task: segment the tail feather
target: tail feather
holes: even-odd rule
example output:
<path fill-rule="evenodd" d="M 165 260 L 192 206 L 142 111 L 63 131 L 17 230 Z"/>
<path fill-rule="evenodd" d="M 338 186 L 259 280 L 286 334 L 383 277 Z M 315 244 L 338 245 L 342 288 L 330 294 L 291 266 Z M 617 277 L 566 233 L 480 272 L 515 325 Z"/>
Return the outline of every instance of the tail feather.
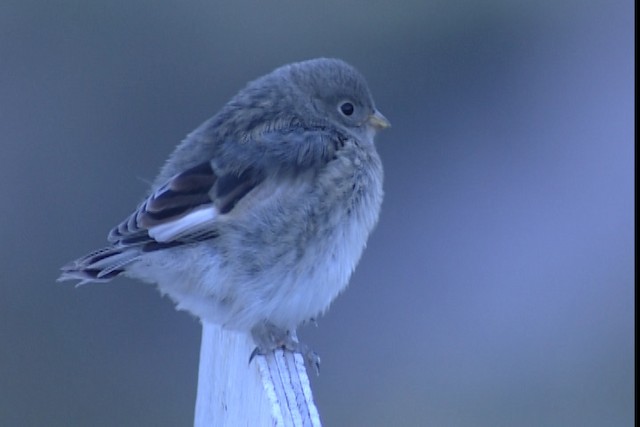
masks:
<path fill-rule="evenodd" d="M 132 247 L 123 247 L 113 246 L 100 249 L 91 253 L 68 264 L 61 268 L 62 273 L 57 281 L 80 280 L 77 286 L 92 282 L 107 282 L 124 272 L 126 266 L 137 259 L 140 254 L 140 249 Z"/>

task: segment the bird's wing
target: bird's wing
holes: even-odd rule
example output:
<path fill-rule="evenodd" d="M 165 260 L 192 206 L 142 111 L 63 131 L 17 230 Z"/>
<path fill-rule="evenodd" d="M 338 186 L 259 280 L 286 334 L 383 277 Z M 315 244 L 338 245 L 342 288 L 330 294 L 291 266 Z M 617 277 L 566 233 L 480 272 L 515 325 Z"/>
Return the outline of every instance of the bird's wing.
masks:
<path fill-rule="evenodd" d="M 344 145 L 345 137 L 337 132 L 320 127 L 314 128 L 303 128 L 299 126 L 269 128 L 252 134 L 252 138 L 240 144 L 234 141 L 222 141 L 214 159 L 197 165 L 174 176 L 148 196 L 130 216 L 110 232 L 109 239 L 112 243 L 122 245 L 143 245 L 144 250 L 152 250 L 214 238 L 217 232 L 215 225 L 222 215 L 228 214 L 241 199 L 265 181 L 265 177 L 275 169 L 293 174 L 302 170 L 320 167 L 333 159 L 336 151 Z"/>
<path fill-rule="evenodd" d="M 252 190 L 262 180 L 251 168 L 239 173 L 231 173 L 221 176 L 216 175 L 210 162 L 204 162 L 181 173 L 177 174 L 147 197 L 131 215 L 110 232 L 109 241 L 122 245 L 144 245 L 145 250 L 150 250 L 208 239 L 215 236 L 215 223 L 220 216 L 230 212 L 238 201 Z"/>

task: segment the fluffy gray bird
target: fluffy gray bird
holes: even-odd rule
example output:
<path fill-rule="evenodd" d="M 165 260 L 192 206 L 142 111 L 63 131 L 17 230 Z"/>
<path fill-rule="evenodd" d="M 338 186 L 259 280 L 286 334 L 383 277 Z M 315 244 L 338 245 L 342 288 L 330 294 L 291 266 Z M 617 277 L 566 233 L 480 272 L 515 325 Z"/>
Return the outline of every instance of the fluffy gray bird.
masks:
<path fill-rule="evenodd" d="M 286 65 L 248 84 L 222 110 L 195 130 L 175 149 L 153 183 L 150 193 L 132 214 L 109 233 L 110 246 L 91 253 L 63 267 L 60 280 L 80 280 L 80 284 L 109 281 L 120 274 L 158 285 L 161 292 L 170 296 L 179 309 L 189 311 L 204 321 L 217 323 L 227 328 L 251 333 L 257 347 L 253 354 L 262 354 L 280 347 L 305 354 L 312 364 L 319 360 L 291 335 L 301 323 L 322 313 L 346 286 L 378 218 L 382 199 L 383 168 L 373 142 L 375 132 L 389 126 L 388 120 L 376 109 L 366 82 L 359 72 L 341 60 L 320 58 Z"/>

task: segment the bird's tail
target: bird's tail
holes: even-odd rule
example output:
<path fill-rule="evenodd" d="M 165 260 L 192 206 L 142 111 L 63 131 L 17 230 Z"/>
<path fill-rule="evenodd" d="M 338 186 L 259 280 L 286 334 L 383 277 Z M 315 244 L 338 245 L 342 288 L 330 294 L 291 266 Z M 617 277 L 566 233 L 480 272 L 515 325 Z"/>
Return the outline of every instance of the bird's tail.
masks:
<path fill-rule="evenodd" d="M 76 280 L 80 280 L 77 286 L 92 282 L 107 282 L 124 272 L 126 266 L 137 259 L 140 254 L 139 248 L 132 247 L 110 246 L 93 252 L 70 263 L 61 268 L 62 272 L 57 281 Z"/>

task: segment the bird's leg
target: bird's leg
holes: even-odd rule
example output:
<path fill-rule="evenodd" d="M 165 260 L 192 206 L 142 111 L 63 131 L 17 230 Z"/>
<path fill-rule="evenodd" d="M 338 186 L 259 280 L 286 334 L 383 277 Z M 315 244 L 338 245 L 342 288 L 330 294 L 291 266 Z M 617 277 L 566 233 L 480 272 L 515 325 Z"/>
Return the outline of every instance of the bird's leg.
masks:
<path fill-rule="evenodd" d="M 292 352 L 299 353 L 304 357 L 305 363 L 308 369 L 313 369 L 317 374 L 319 373 L 320 357 L 306 345 L 298 341 L 294 334 L 290 331 L 279 327 L 269 322 L 261 322 L 252 328 L 251 333 L 253 339 L 256 345 L 256 347 L 250 355 L 249 362 L 251 362 L 256 355 L 264 355 L 277 349 L 282 348 Z"/>

